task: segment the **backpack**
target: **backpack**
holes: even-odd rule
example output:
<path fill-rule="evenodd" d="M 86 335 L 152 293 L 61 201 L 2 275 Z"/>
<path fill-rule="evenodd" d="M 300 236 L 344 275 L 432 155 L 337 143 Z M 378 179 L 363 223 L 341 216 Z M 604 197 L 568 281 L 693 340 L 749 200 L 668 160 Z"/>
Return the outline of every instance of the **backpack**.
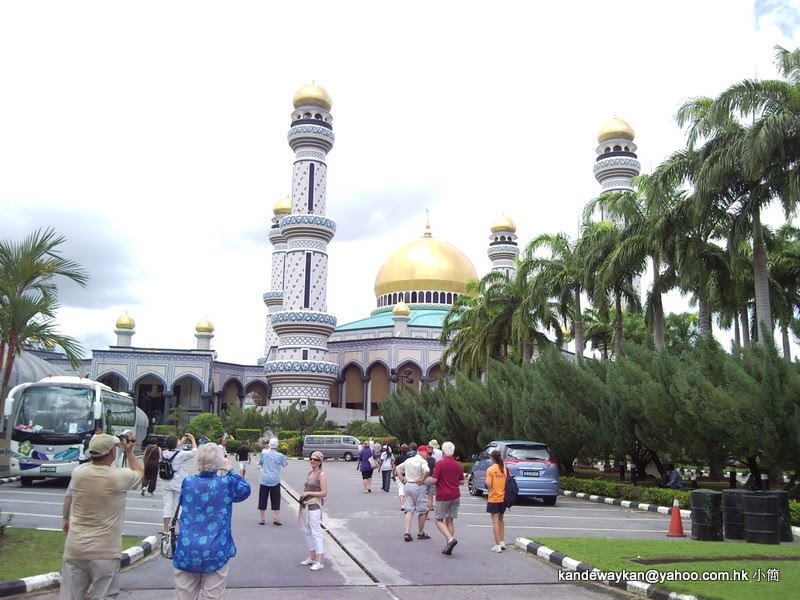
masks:
<path fill-rule="evenodd" d="M 175 451 L 173 455 L 168 459 L 162 458 L 159 462 L 158 470 L 160 479 L 169 480 L 173 479 L 175 473 L 172 464 L 172 462 L 179 453 L 179 451 Z"/>
<path fill-rule="evenodd" d="M 505 507 L 509 508 L 515 504 L 517 500 L 519 491 L 518 485 L 514 476 L 506 469 L 507 477 L 505 486 L 504 503 Z"/>

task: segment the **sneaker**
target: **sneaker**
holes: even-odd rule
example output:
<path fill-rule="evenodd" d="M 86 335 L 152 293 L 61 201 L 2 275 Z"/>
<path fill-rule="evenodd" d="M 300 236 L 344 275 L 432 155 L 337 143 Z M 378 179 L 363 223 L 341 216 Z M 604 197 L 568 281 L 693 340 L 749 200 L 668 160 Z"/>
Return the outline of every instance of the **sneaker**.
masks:
<path fill-rule="evenodd" d="M 492 546 L 491 550 L 492 552 L 501 553 L 502 551 L 502 547 L 498 544 L 493 546 Z"/>
<path fill-rule="evenodd" d="M 503 540 L 499 545 L 503 551 L 504 550 L 507 549 L 506 543 Z"/>
<path fill-rule="evenodd" d="M 141 493 L 142 496 L 146 495 L 145 494 L 145 488 L 142 488 Z"/>
<path fill-rule="evenodd" d="M 316 562 L 315 561 L 309 558 L 307 558 L 299 563 L 300 566 L 310 566 L 314 564 Z"/>
<path fill-rule="evenodd" d="M 311 571 L 318 571 L 324 569 L 324 565 L 320 562 L 316 561 L 314 561 L 310 568 Z"/>

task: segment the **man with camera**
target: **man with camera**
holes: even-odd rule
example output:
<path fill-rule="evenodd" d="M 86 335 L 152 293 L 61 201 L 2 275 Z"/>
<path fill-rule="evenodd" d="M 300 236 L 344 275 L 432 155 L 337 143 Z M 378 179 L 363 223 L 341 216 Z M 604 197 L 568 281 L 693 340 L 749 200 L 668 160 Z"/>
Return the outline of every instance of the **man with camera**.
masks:
<path fill-rule="evenodd" d="M 121 538 L 127 490 L 138 489 L 143 477 L 143 467 L 133 453 L 134 442 L 127 437 L 120 438 L 106 434 L 97 434 L 90 441 L 88 451 L 91 462 L 77 467 L 73 473 L 71 483 L 72 491 L 71 516 L 67 511 L 63 516 L 65 523 L 63 528 L 67 536 L 65 545 L 60 596 L 62 600 L 91 600 L 116 596 L 119 590 L 118 580 Z M 117 468 L 113 466 L 118 451 L 117 446 L 121 446 L 130 468 Z"/>

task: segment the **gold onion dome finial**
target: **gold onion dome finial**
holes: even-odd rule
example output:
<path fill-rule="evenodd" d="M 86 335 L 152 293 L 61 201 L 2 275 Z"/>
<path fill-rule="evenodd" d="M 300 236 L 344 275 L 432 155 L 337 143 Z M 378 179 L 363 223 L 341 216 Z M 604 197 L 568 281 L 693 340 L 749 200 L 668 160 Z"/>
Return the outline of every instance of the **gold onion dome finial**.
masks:
<path fill-rule="evenodd" d="M 202 318 L 197 324 L 195 329 L 197 333 L 213 333 L 214 329 L 213 323 L 206 317 Z"/>
<path fill-rule="evenodd" d="M 395 316 L 410 316 L 410 309 L 408 305 L 404 301 L 400 300 L 393 308 L 392 313 Z"/>
<path fill-rule="evenodd" d="M 330 112 L 332 105 L 332 99 L 326 90 L 313 81 L 300 89 L 295 95 L 293 101 L 293 105 L 295 109 L 305 106 L 316 106 L 324 109 Z"/>
<path fill-rule="evenodd" d="M 117 329 L 122 329 L 133 330 L 135 327 L 135 320 L 130 316 L 126 313 L 118 318 L 115 325 Z"/>
<path fill-rule="evenodd" d="M 429 226 L 426 226 L 423 237 L 412 241 L 400 247 L 386 260 L 377 273 L 374 289 L 377 298 L 387 293 L 426 290 L 465 293 L 468 281 L 477 279 L 477 274 L 470 260 L 458 249 L 448 242 L 434 238 L 431 234 Z"/>
<path fill-rule="evenodd" d="M 516 232 L 516 226 L 513 220 L 504 214 L 500 215 L 502 216 L 493 221 L 491 225 L 491 232 L 496 233 L 502 231 L 509 231 L 513 233 Z"/>
<path fill-rule="evenodd" d="M 633 129 L 630 124 L 623 120 L 615 117 L 605 123 L 601 128 L 597 138 L 598 144 L 610 139 L 624 139 L 633 141 L 635 134 Z"/>
<path fill-rule="evenodd" d="M 292 207 L 291 204 L 291 198 L 287 195 L 286 197 L 281 199 L 277 201 L 273 208 L 274 215 L 287 215 L 291 214 Z"/>

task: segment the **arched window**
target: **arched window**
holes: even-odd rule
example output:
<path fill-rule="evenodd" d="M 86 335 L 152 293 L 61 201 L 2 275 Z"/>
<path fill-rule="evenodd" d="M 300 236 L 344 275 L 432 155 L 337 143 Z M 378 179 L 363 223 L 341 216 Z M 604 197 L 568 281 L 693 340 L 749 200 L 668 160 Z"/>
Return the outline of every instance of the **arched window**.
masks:
<path fill-rule="evenodd" d="M 629 151 L 629 147 L 628 146 L 624 146 L 624 150 L 627 151 Z"/>
<path fill-rule="evenodd" d="M 432 299 L 432 296 L 430 291 L 427 291 L 425 294 L 425 302 L 427 303 L 431 303 Z"/>
<path fill-rule="evenodd" d="M 417 301 L 417 292 L 415 291 L 411 293 L 411 301 L 412 303 L 416 303 Z"/>
<path fill-rule="evenodd" d="M 452 293 L 449 293 L 448 291 L 446 298 L 447 298 L 446 300 L 447 304 L 452 304 Z"/>
<path fill-rule="evenodd" d="M 409 292 L 405 292 L 404 295 L 404 299 L 407 304 L 410 303 L 411 303 L 411 296 Z"/>
<path fill-rule="evenodd" d="M 604 150 L 604 153 L 609 153 L 611 151 L 610 147 L 606 147 Z"/>
<path fill-rule="evenodd" d="M 391 303 L 393 304 L 396 304 L 397 302 L 397 293 L 394 293 L 391 295 L 392 297 Z"/>
<path fill-rule="evenodd" d="M 619 145 L 615 145 L 613 148 L 614 151 L 617 152 L 621 151 L 621 147 Z"/>
<path fill-rule="evenodd" d="M 433 294 L 433 303 L 439 303 L 439 293 L 438 291 L 434 291 Z"/>

